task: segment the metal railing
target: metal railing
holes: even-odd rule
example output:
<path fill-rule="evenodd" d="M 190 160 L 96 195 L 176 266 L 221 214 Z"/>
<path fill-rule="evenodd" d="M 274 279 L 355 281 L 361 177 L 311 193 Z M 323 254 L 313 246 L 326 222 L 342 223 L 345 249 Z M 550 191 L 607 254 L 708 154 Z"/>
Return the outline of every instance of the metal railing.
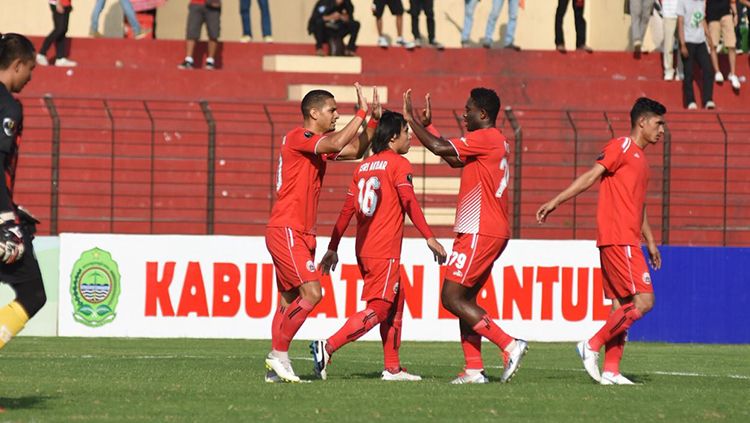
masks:
<path fill-rule="evenodd" d="M 186 102 L 44 97 L 23 99 L 26 116 L 15 200 L 31 208 L 46 223 L 40 233 L 53 234 L 66 231 L 136 233 L 262 234 L 274 197 L 278 146 L 284 133 L 301 123 L 298 106 L 290 103 Z M 662 243 L 706 245 L 750 245 L 747 206 L 750 202 L 750 139 L 750 121 L 742 113 L 669 113 L 665 142 L 645 150 L 652 170 L 647 201 L 651 225 Z M 546 226 L 537 226 L 533 215 L 537 208 L 592 165 L 599 151 L 609 138 L 630 134 L 627 110 L 558 110 L 505 108 L 499 123 L 512 145 L 511 164 L 513 183 L 509 190 L 514 238 L 595 238 L 596 188 L 559 208 Z M 319 209 L 320 233 L 325 233 L 337 216 L 354 164 L 334 164 L 329 167 Z M 429 181 L 456 179 L 460 174 L 441 163 L 414 163 L 416 177 L 424 178 L 425 184 L 418 194 L 424 207 L 450 208 L 455 205 L 455 192 L 430 190 Z M 445 137 L 460 136 L 463 130 L 460 110 L 436 109 L 433 118 Z M 436 226 L 438 235 L 451 236 L 451 225 Z"/>

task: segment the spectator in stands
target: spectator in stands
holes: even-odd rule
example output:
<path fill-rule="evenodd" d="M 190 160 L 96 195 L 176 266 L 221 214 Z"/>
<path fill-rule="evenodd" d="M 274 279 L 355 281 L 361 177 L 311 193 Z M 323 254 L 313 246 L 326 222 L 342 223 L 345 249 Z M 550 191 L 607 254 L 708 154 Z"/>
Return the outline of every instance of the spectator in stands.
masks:
<path fill-rule="evenodd" d="M 53 21 L 53 29 L 45 39 L 36 57 L 37 63 L 45 66 L 49 64 L 46 54 L 53 42 L 55 43 L 56 55 L 55 66 L 70 67 L 78 66 L 76 62 L 67 58 L 68 52 L 67 38 L 66 36 L 68 28 L 70 14 L 72 10 L 72 4 L 71 0 L 49 0 Z"/>
<path fill-rule="evenodd" d="M 683 95 L 690 111 L 698 108 L 694 98 L 693 81 L 694 67 L 696 63 L 700 66 L 703 76 L 703 92 L 704 108 L 713 110 L 716 106 L 712 99 L 713 89 L 713 70 L 706 45 L 707 43 L 710 50 L 714 48 L 710 40 L 707 36 L 708 30 L 705 18 L 705 5 L 704 0 L 679 0 L 677 12 L 678 18 L 678 36 L 680 47 L 680 52 L 684 61 Z"/>
<path fill-rule="evenodd" d="M 195 46 L 200 37 L 202 27 L 205 23 L 209 39 L 208 44 L 208 50 L 205 69 L 210 70 L 216 69 L 215 57 L 218 47 L 218 39 L 220 35 L 221 0 L 190 0 L 186 32 L 186 56 L 184 60 L 178 67 L 181 69 L 192 69 L 195 67 L 193 56 Z"/>
<path fill-rule="evenodd" d="M 631 19 L 631 37 L 633 45 L 634 57 L 640 58 L 643 40 L 645 34 L 648 27 L 649 21 L 653 12 L 654 0 L 629 0 L 629 8 Z"/>
<path fill-rule="evenodd" d="M 388 6 L 390 13 L 396 17 L 396 25 L 397 35 L 396 44 L 400 45 L 410 50 L 416 47 L 414 41 L 406 41 L 403 37 L 403 16 L 404 10 L 402 0 L 373 0 L 372 9 L 374 15 L 376 19 L 376 25 L 378 33 L 378 46 L 385 48 L 389 47 L 389 41 L 383 34 L 383 23 L 382 18 L 386 5 Z"/>
<path fill-rule="evenodd" d="M 243 34 L 240 40 L 241 42 L 246 43 L 252 41 L 252 33 L 250 17 L 251 0 L 240 0 L 240 13 L 242 22 Z M 263 40 L 268 43 L 273 42 L 272 35 L 272 30 L 269 5 L 267 0 L 257 0 L 261 15 L 261 21 Z"/>
<path fill-rule="evenodd" d="M 323 56 L 323 44 L 329 42 L 329 55 L 342 55 L 351 56 L 355 55 L 356 49 L 356 40 L 360 27 L 360 23 L 353 19 L 353 15 L 354 7 L 350 0 L 319 0 L 315 5 L 311 16 L 308 22 L 308 33 L 315 35 L 316 45 L 316 54 Z M 343 37 L 349 36 L 348 42 L 346 48 L 342 48 L 343 44 Z"/>
<path fill-rule="evenodd" d="M 429 45 L 439 50 L 443 50 L 444 46 L 435 40 L 434 0 L 410 0 L 410 10 L 412 29 L 412 33 L 417 47 L 421 47 L 423 42 L 420 32 L 419 23 L 419 16 L 420 12 L 424 12 L 426 18 L 428 34 L 428 41 Z"/>
<path fill-rule="evenodd" d="M 514 44 L 514 38 L 517 21 L 519 5 L 522 9 L 525 0 L 508 0 L 508 13 L 509 17 L 503 42 L 503 47 L 517 51 L 522 50 Z M 492 0 L 492 8 L 488 17 L 484 38 L 481 41 L 484 48 L 491 48 L 493 43 L 493 36 L 496 24 L 502 8 L 504 0 Z M 470 35 L 473 24 L 473 17 L 476 6 L 480 0 L 466 0 L 464 23 L 461 38 L 462 47 L 470 44 Z"/>
<path fill-rule="evenodd" d="M 676 78 L 681 80 L 681 55 L 677 56 L 678 60 L 677 73 L 674 64 L 675 39 L 677 24 L 677 6 L 678 0 L 660 0 L 660 6 L 662 14 L 664 30 L 663 49 L 664 80 L 670 81 Z"/>
<path fill-rule="evenodd" d="M 576 49 L 580 51 L 584 51 L 591 54 L 593 51 L 590 47 L 586 45 L 586 22 L 583 16 L 584 6 L 584 0 L 572 0 L 575 21 L 576 39 Z M 564 15 L 566 14 L 568 6 L 571 0 L 558 0 L 555 19 L 555 42 L 557 51 L 564 53 L 566 52 L 563 30 L 562 26 Z"/>
<path fill-rule="evenodd" d="M 718 83 L 724 83 L 724 77 L 719 68 L 718 56 L 718 52 L 721 47 L 721 40 L 723 40 L 723 47 L 727 49 L 728 53 L 730 71 L 728 78 L 734 90 L 739 90 L 741 86 L 739 79 L 736 74 L 736 41 L 734 29 L 737 23 L 738 18 L 736 5 L 734 0 L 710 0 L 706 2 L 706 20 L 708 24 L 709 33 L 711 44 L 717 48 L 710 50 L 711 61 L 715 70 L 714 80 Z"/>
<path fill-rule="evenodd" d="M 143 30 L 138 21 L 133 7 L 130 0 L 119 0 L 121 6 L 124 14 L 128 22 L 133 29 L 136 39 L 141 39 L 146 37 L 150 32 L 150 30 Z M 96 0 L 91 17 L 91 25 L 89 35 L 96 38 L 103 36 L 98 30 L 100 15 L 104 7 L 106 0 Z"/>
<path fill-rule="evenodd" d="M 743 37 L 747 36 L 743 34 L 743 27 L 747 35 L 748 23 L 750 23 L 750 0 L 737 0 L 737 17 L 738 15 L 737 23 L 735 27 L 735 33 L 737 41 L 736 46 L 736 50 L 737 54 L 741 54 L 745 52 L 743 48 Z"/>

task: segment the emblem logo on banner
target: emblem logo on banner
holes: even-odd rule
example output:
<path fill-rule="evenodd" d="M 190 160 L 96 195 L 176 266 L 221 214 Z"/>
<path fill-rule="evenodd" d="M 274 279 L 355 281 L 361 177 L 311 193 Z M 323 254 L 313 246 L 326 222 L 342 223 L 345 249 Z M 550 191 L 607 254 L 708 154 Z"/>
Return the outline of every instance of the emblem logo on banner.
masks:
<path fill-rule="evenodd" d="M 70 290 L 74 311 L 73 316 L 77 322 L 90 327 L 99 327 L 112 321 L 116 316 L 115 310 L 120 292 L 120 275 L 118 265 L 112 258 L 110 253 L 97 247 L 83 252 L 74 265 L 71 274 L 71 283 Z"/>

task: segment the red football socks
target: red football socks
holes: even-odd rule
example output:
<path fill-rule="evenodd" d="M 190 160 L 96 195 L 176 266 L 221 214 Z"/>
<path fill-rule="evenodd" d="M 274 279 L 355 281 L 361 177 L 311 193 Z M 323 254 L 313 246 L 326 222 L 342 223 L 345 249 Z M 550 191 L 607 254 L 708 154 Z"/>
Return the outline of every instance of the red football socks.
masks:
<path fill-rule="evenodd" d="M 619 307 L 615 312 L 610 315 L 605 324 L 588 342 L 589 348 L 593 351 L 599 351 L 604 344 L 613 339 L 630 328 L 634 322 L 642 317 L 641 313 L 632 303 Z"/>
<path fill-rule="evenodd" d="M 622 357 L 627 336 L 627 332 L 625 331 L 609 341 L 605 344 L 605 353 L 603 369 L 604 372 L 611 372 L 615 374 L 619 374 L 619 367 Z"/>
<path fill-rule="evenodd" d="M 395 311 L 392 315 L 382 321 L 380 325 L 380 330 L 384 356 L 384 369 L 395 370 L 391 373 L 397 373 L 400 368 L 400 358 L 399 353 L 402 331 L 402 320 L 405 298 L 404 290 L 400 290 L 395 300 Z"/>
<path fill-rule="evenodd" d="M 366 333 L 379 323 L 379 320 L 376 312 L 368 308 L 351 316 L 339 330 L 327 340 L 326 351 L 331 354 L 346 344 L 355 341 Z"/>
<path fill-rule="evenodd" d="M 503 350 L 511 343 L 514 339 L 503 331 L 499 326 L 494 323 L 488 315 L 484 315 L 482 318 L 473 328 L 476 333 L 486 338 L 495 344 Z"/>
<path fill-rule="evenodd" d="M 482 338 L 480 335 L 473 333 L 461 335 L 461 344 L 465 359 L 465 369 L 483 369 L 483 362 L 481 354 L 481 346 Z"/>
<path fill-rule="evenodd" d="M 279 351 L 281 338 L 281 325 L 283 321 L 286 308 L 279 304 L 273 318 L 272 323 L 271 332 L 272 330 L 272 349 Z"/>
<path fill-rule="evenodd" d="M 277 345 L 274 350 L 284 352 L 288 351 L 292 339 L 302 325 L 313 308 L 314 306 L 300 296 L 291 304 L 285 310 L 284 315 L 280 324 L 280 336 Z"/>
<path fill-rule="evenodd" d="M 351 316 L 339 330 L 327 340 L 326 351 L 331 354 L 346 344 L 354 341 L 368 332 L 376 325 L 386 320 L 391 312 L 392 304 L 386 301 L 380 300 L 373 300 L 368 302 L 367 308 Z"/>

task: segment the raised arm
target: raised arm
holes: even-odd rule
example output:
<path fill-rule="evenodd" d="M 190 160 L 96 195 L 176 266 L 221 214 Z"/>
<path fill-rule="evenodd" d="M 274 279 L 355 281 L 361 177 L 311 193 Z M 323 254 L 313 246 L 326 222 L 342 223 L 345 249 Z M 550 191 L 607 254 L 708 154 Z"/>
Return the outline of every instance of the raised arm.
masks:
<path fill-rule="evenodd" d="M 443 137 L 439 137 L 431 133 L 426 128 L 421 119 L 415 118 L 411 98 L 411 88 L 404 93 L 404 117 L 418 139 L 425 147 L 434 154 L 443 158 L 453 167 L 459 167 L 453 164 L 461 164 L 456 151 L 449 141 Z M 427 101 L 426 110 L 430 108 L 429 95 L 426 97 Z"/>
<path fill-rule="evenodd" d="M 542 205 L 538 210 L 536 216 L 538 223 L 544 223 L 548 215 L 553 211 L 561 204 L 570 199 L 585 191 L 593 185 L 602 175 L 606 171 L 605 167 L 596 162 L 591 169 L 574 180 L 569 186 L 550 201 Z"/>
<path fill-rule="evenodd" d="M 357 151 L 359 148 L 357 133 L 367 115 L 368 109 L 367 101 L 363 94 L 359 83 L 354 83 L 358 98 L 358 111 L 354 117 L 344 128 L 339 131 L 334 132 L 321 139 L 316 148 L 315 154 L 324 154 L 341 153 L 347 145 L 353 142 L 357 142 Z"/>
<path fill-rule="evenodd" d="M 648 222 L 646 210 L 646 206 L 644 203 L 643 210 L 642 221 L 642 225 L 641 229 L 643 236 L 646 241 L 649 254 L 650 258 L 649 260 L 652 267 L 657 270 L 661 267 L 661 258 L 660 253 L 656 245 L 650 226 Z"/>
<path fill-rule="evenodd" d="M 356 139 L 346 146 L 337 157 L 337 160 L 354 160 L 362 158 L 365 154 L 369 147 L 379 120 L 382 115 L 382 107 L 379 101 L 379 97 L 377 87 L 373 87 L 372 115 L 366 126 Z"/>

